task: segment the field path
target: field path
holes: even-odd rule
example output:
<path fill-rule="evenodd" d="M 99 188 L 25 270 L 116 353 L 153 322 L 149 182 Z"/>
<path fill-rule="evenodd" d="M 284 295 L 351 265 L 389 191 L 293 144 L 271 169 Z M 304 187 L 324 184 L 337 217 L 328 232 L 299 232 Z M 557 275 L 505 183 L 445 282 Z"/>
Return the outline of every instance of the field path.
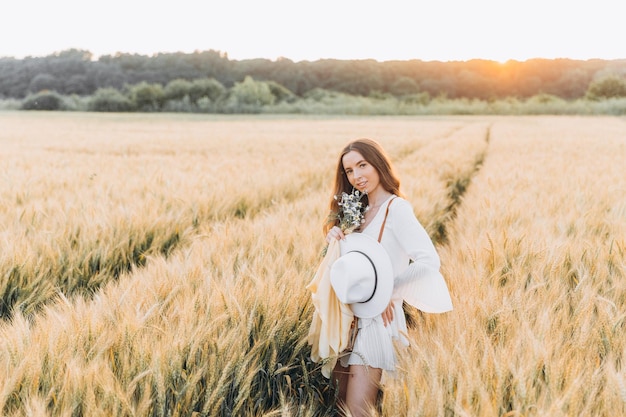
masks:
<path fill-rule="evenodd" d="M 413 331 L 415 349 L 404 365 L 409 371 L 409 384 L 414 390 L 406 396 L 401 385 L 391 389 L 389 404 L 404 404 L 399 410 L 407 415 L 435 415 L 443 409 L 457 415 L 626 415 L 625 381 L 623 363 L 626 352 L 626 200 L 626 122 L 616 118 L 546 117 L 510 118 L 495 120 L 490 131 L 489 151 L 463 197 L 455 219 L 447 228 L 447 240 L 439 247 L 444 273 L 451 288 L 455 310 L 445 316 L 422 316 Z"/>
<path fill-rule="evenodd" d="M 413 314 L 412 347 L 400 356 L 403 379 L 387 380 L 383 405 L 384 415 L 625 415 L 623 363 L 626 302 L 626 175 L 626 122 L 615 118 L 545 117 L 364 118 L 210 118 L 170 115 L 139 116 L 0 113 L 0 122 L 12 128 L 0 130 L 0 197 L 11 204 L 0 207 L 1 243 L 0 268 L 8 293 L 20 296 L 7 302 L 20 309 L 0 326 L 0 414 L 14 417 L 29 409 L 52 415 L 173 415 L 177 413 L 322 416 L 332 414 L 332 390 L 309 359 L 306 337 L 312 308 L 306 287 L 322 250 L 321 221 L 326 214 L 335 155 L 348 138 L 367 136 L 378 138 L 392 156 L 417 215 L 436 242 L 456 310 L 444 315 Z M 67 283 L 86 272 L 87 279 L 99 278 L 85 295 Z M 17 266 L 24 272 L 18 284 L 10 275 Z"/>
<path fill-rule="evenodd" d="M 389 151 L 398 160 L 405 159 L 422 147 L 447 138 L 465 125 L 463 121 L 442 124 L 435 120 L 418 123 L 415 119 L 395 119 L 391 124 L 375 118 L 356 123 L 349 119 L 308 120 L 272 118 L 208 118 L 181 116 L 163 116 L 3 113 L 0 118 L 5 129 L 0 134 L 4 164 L 0 169 L 5 180 L 0 190 L 1 200 L 11 202 L 0 209 L 0 223 L 8 244 L 0 256 L 0 317 L 9 318 L 15 306 L 28 315 L 62 291 L 66 296 L 92 293 L 131 268 L 144 265 L 148 257 L 159 254 L 167 256 L 176 248 L 188 245 L 200 225 L 207 222 L 222 222 L 234 217 L 250 220 L 280 204 L 287 204 L 327 186 L 337 150 L 350 137 L 385 135 Z"/>
<path fill-rule="evenodd" d="M 289 415 L 332 416 L 332 389 L 309 359 L 306 339 L 312 308 L 306 287 L 318 263 L 323 243 L 320 224 L 326 214 L 336 154 L 348 139 L 367 136 L 379 139 L 395 161 L 407 198 L 437 246 L 456 310 L 440 316 L 412 312 L 411 347 L 400 355 L 402 378 L 386 380 L 383 415 L 626 415 L 623 363 L 626 352 L 626 122 L 617 118 L 549 117 L 382 117 L 370 118 L 214 117 L 179 115 L 107 115 L 56 113 L 0 113 L 0 198 L 9 204 L 0 205 L 0 287 L 5 319 L 0 325 L 0 414 L 93 415 Z"/>
<path fill-rule="evenodd" d="M 447 223 L 451 204 L 450 184 L 467 182 L 485 150 L 488 123 L 477 119 L 374 118 L 370 119 L 279 120 L 250 118 L 201 122 L 196 135 L 220 125 L 219 132 L 237 133 L 231 144 L 222 137 L 216 142 L 189 141 L 200 147 L 194 152 L 169 136 L 155 143 L 147 139 L 167 129 L 166 119 L 148 119 L 152 124 L 137 124 L 128 140 L 107 145 L 110 136 L 96 137 L 92 142 L 80 135 L 70 140 L 58 136 L 45 117 L 39 122 L 54 134 L 52 144 L 36 136 L 19 145 L 6 138 L 16 163 L 45 184 L 33 179 L 27 193 L 17 193 L 24 183 L 7 168 L 4 172 L 12 186 L 1 190 L 11 199 L 23 198 L 17 210 L 46 214 L 17 222 L 11 209 L 3 214 L 9 226 L 6 233 L 25 234 L 23 226 L 33 238 L 30 257 L 23 258 L 34 270 L 48 263 L 39 256 L 50 240 L 56 244 L 67 239 L 68 223 L 81 230 L 74 247 L 65 245 L 65 265 L 80 265 L 82 257 L 66 259 L 78 247 L 102 247 L 102 240 L 93 240 L 89 230 L 93 220 L 104 221 L 101 238 L 140 241 L 143 233 L 157 223 L 167 232 L 186 225 L 184 236 L 166 253 L 142 253 L 146 262 L 116 276 L 108 273 L 94 291 L 83 298 L 63 288 L 58 302 L 32 297 L 40 312 L 26 319 L 19 313 L 1 327 L 0 358 L 7 359 L 6 378 L 0 377 L 0 408 L 8 415 L 21 406 L 40 408 L 54 399 L 55 415 L 124 409 L 128 415 L 165 414 L 172 408 L 203 410 L 209 415 L 218 415 L 225 410 L 264 406 L 270 408 L 293 401 L 319 406 L 319 398 L 332 394 L 307 359 L 307 346 L 302 343 L 311 314 L 310 295 L 304 288 L 312 276 L 322 246 L 321 221 L 325 216 L 336 153 L 349 137 L 379 136 L 397 164 L 408 194 L 425 225 Z M 215 211 L 210 207 L 215 197 L 204 188 L 224 189 L 231 202 L 245 199 L 245 212 Z M 199 168 L 229 161 L 238 162 L 225 176 L 201 175 Z M 31 148 L 30 157 L 43 167 L 58 167 L 57 176 L 44 175 L 26 162 L 24 148 Z M 103 165 L 112 167 L 97 174 L 98 187 L 90 186 L 86 174 Z M 78 159 L 93 155 L 88 164 L 71 163 L 74 148 Z M 114 209 L 120 204 L 129 222 L 120 222 Z M 464 150 L 452 158 L 447 152 L 457 144 Z M 65 164 L 58 164 L 58 154 L 68 154 Z M 40 276 L 41 283 L 55 276 L 49 272 Z M 134 174 L 147 171 L 156 174 L 137 178 Z M 33 221 L 47 225 L 44 235 Z M 8 266 L 18 256 L 17 251 L 7 258 Z M 120 125 L 109 126 L 123 138 Z M 102 132 L 85 122 L 89 132 Z M 100 198 L 93 188 L 108 191 Z M 88 214 L 81 216 L 72 203 Z M 67 116 L 62 123 L 75 123 Z M 37 201 L 37 210 L 28 205 Z M 92 198 L 100 205 L 90 206 Z M 60 215 L 69 209 L 72 215 Z"/>

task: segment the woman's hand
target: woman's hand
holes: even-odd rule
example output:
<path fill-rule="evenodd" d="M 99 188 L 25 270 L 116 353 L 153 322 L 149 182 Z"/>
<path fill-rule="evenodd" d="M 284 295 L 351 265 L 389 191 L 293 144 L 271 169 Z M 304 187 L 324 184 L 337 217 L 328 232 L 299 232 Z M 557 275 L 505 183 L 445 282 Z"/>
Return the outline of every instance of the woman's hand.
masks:
<path fill-rule="evenodd" d="M 383 320 L 384 326 L 387 326 L 393 320 L 394 316 L 394 305 L 393 301 L 394 300 L 390 301 L 387 307 L 382 313 L 381 315 Z"/>
<path fill-rule="evenodd" d="M 328 233 L 326 237 L 326 242 L 330 243 L 332 239 L 341 240 L 345 239 L 345 236 L 341 229 L 337 226 L 334 226 Z"/>

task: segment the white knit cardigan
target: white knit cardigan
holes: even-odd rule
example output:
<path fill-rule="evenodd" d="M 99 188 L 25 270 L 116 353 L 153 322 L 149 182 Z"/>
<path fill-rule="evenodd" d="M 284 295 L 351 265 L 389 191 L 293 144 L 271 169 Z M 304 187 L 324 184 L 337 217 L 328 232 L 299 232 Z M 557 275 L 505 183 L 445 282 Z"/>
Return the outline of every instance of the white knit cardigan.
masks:
<path fill-rule="evenodd" d="M 381 241 L 382 246 L 387 250 L 393 266 L 394 276 L 394 290 L 392 298 L 396 302 L 402 300 L 426 313 L 441 313 L 451 311 L 453 307 L 449 291 L 444 278 L 440 272 L 440 259 L 430 238 L 425 230 L 416 217 L 410 203 L 403 198 L 397 197 L 391 202 Z M 378 239 L 379 232 L 382 225 L 386 208 L 393 195 L 380 207 L 385 209 L 378 212 L 373 220 L 362 232 Z"/>

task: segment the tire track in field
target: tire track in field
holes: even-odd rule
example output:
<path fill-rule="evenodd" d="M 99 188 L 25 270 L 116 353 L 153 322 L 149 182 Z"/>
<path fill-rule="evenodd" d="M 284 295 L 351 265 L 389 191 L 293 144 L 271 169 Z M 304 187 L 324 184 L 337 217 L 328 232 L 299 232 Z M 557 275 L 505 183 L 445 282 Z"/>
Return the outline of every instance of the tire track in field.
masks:
<path fill-rule="evenodd" d="M 487 155 L 491 132 L 491 125 L 479 128 L 484 130 L 477 133 L 472 131 L 472 127 L 466 125 L 467 131 L 462 129 L 456 130 L 447 138 L 451 143 L 445 143 L 432 144 L 434 149 L 429 152 L 438 155 L 456 150 L 455 146 L 461 147 L 461 153 L 452 156 L 451 161 L 463 164 L 462 161 L 467 161 L 467 155 L 474 158 L 463 170 L 457 170 L 452 165 L 442 172 L 438 178 L 430 178 L 445 187 L 445 191 L 443 207 L 437 207 L 441 202 L 436 200 L 425 202 L 428 207 L 425 213 L 419 213 L 419 208 L 414 207 L 418 219 L 427 221 L 424 225 L 430 237 L 435 245 L 445 245 L 448 241 L 448 229 L 456 217 L 464 196 L 474 177 L 480 170 Z M 408 304 L 404 303 L 404 308 L 407 324 L 411 329 L 417 322 L 418 310 Z M 466 139 L 470 145 L 469 149 L 464 149 L 458 144 Z M 441 196 L 431 193 L 428 197 L 441 200 Z M 427 169 L 431 172 L 435 171 L 436 167 L 432 166 Z M 474 152 L 475 146 L 479 147 L 479 152 Z M 480 140 L 480 134 L 484 134 L 484 140 Z M 418 198 L 423 200 L 422 195 Z"/>
<path fill-rule="evenodd" d="M 446 132 L 431 139 L 425 140 L 420 140 L 416 142 L 411 142 L 406 145 L 401 147 L 394 152 L 394 160 L 393 162 L 395 166 L 400 163 L 405 159 L 410 157 L 419 151 L 429 146 L 438 141 L 444 140 L 449 138 L 457 132 L 463 129 L 466 125 L 459 124 L 451 128 Z"/>
<path fill-rule="evenodd" d="M 290 204 L 321 188 L 325 177 L 320 170 L 313 170 L 299 176 L 299 180 L 273 186 L 270 192 L 265 194 L 260 198 L 251 198 L 252 193 L 245 193 L 238 199 L 214 211 L 202 209 L 173 223 L 156 225 L 139 233 L 128 231 L 126 240 L 112 242 L 116 249 L 107 253 L 98 250 L 99 244 L 98 240 L 85 244 L 85 255 L 64 266 L 59 270 L 36 270 L 34 274 L 22 265 L 12 265 L 5 271 L 0 271 L 3 282 L 0 282 L 0 319 L 11 319 L 15 307 L 27 315 L 34 314 L 38 311 L 60 292 L 69 297 L 76 295 L 91 297 L 103 286 L 136 268 L 144 267 L 149 256 L 162 256 L 167 260 L 174 252 L 186 248 L 202 224 L 219 224 L 233 218 L 252 221 L 261 213 L 269 214 L 277 203 Z M 398 150 L 394 163 L 399 163 L 434 143 L 450 138 L 468 125 L 459 124 L 443 134 L 427 142 L 417 141 Z M 451 202 L 442 219 L 437 219 L 441 236 L 445 237 L 445 219 L 452 216 L 446 213 L 453 212 L 469 180 L 461 178 L 453 178 L 448 185 Z M 64 252 L 59 255 L 72 259 Z M 206 202 L 206 207 L 210 206 L 212 202 Z"/>
<path fill-rule="evenodd" d="M 281 201 L 294 201 L 319 187 L 323 177 L 317 172 L 311 171 L 299 176 L 299 180 L 272 186 L 270 192 L 263 194 L 262 198 L 249 198 L 253 193 L 245 194 L 231 203 L 219 208 L 199 213 L 190 208 L 191 213 L 179 217 L 177 222 L 169 223 L 158 222 L 147 229 L 135 230 L 130 229 L 118 231 L 117 235 L 123 238 L 116 241 L 102 242 L 101 237 L 95 236 L 92 241 L 82 244 L 82 255 L 71 254 L 72 250 L 77 250 L 72 242 L 67 243 L 67 250 L 56 253 L 59 258 L 67 260 L 63 265 L 38 261 L 39 265 L 34 267 L 27 262 L 19 264 L 10 262 L 0 266 L 0 320 L 11 320 L 15 309 L 28 316 L 36 313 L 60 292 L 69 297 L 77 294 L 90 297 L 103 286 L 135 268 L 145 267 L 148 257 L 158 255 L 167 258 L 175 251 L 185 247 L 201 225 L 207 223 L 220 223 L 233 218 L 251 220 Z M 80 232 L 78 228 L 74 235 L 68 239 L 78 241 Z M 210 207 L 212 202 L 206 201 L 205 206 Z M 103 246 L 108 248 L 108 252 L 101 250 Z"/>
<path fill-rule="evenodd" d="M 208 223 L 216 223 L 225 222 L 229 219 L 236 219 L 243 222 L 252 222 L 257 223 L 263 221 L 257 217 L 269 216 L 276 217 L 280 216 L 279 209 L 284 209 L 283 205 L 274 203 L 274 198 L 281 198 L 290 203 L 297 201 L 302 200 L 305 195 L 312 192 L 316 193 L 320 193 L 322 188 L 322 181 L 324 177 L 318 176 L 312 174 L 310 178 L 306 178 L 301 181 L 291 190 L 284 190 L 279 186 L 273 187 L 277 194 L 266 195 L 262 200 L 258 200 L 257 203 L 249 206 L 244 201 L 244 206 L 249 208 L 239 214 L 232 210 L 225 212 L 218 218 L 211 218 L 201 217 L 197 220 L 201 222 L 206 221 L 205 225 Z M 302 377 L 301 367 L 307 366 L 303 362 L 294 364 L 293 370 L 295 369 L 294 373 L 288 374 L 283 371 L 269 374 L 273 377 L 268 377 L 262 381 L 267 380 L 274 384 L 282 383 L 281 387 L 287 386 L 282 379 L 284 375 L 291 375 L 288 386 L 291 393 L 295 396 L 304 397 L 308 390 L 314 389 L 318 386 L 325 387 L 326 381 L 319 382 L 317 385 L 315 381 L 311 382 Z M 295 353 L 286 355 L 287 358 L 293 357 L 299 358 L 307 353 L 307 349 L 300 346 L 294 347 L 299 339 L 299 337 L 291 337 L 294 341 L 292 345 L 288 345 L 275 343 L 266 343 L 268 351 L 270 348 L 275 352 L 281 352 L 279 358 L 285 355 L 285 351 L 289 352 L 293 351 Z M 306 326 L 298 325 L 298 323 L 303 323 L 303 320 L 291 321 L 292 317 L 288 316 L 288 320 L 284 320 L 275 326 L 282 327 L 288 327 L 285 333 L 293 335 L 299 335 L 306 330 Z M 226 376 L 229 385 L 223 384 L 227 387 L 230 386 L 235 387 L 235 393 L 240 389 L 248 388 L 243 382 L 238 381 L 235 377 L 228 376 L 228 372 L 233 373 L 238 370 L 241 364 L 233 361 L 227 363 L 234 363 L 235 371 L 230 368 L 224 368 L 220 370 Z M 163 256 L 167 259 L 180 249 L 184 249 L 189 241 L 185 239 L 181 239 L 173 246 L 171 251 Z M 263 364 L 261 369 L 265 369 L 276 370 L 275 366 L 271 364 L 271 359 L 267 360 L 268 354 L 259 358 L 268 362 L 257 361 Z M 177 380 L 175 370 L 172 375 L 166 374 L 169 381 L 184 383 L 182 380 Z M 426 157 L 431 157 L 436 159 L 441 156 L 438 153 L 426 150 Z M 276 333 L 271 333 L 272 337 L 263 337 L 263 341 L 270 340 L 281 340 L 276 337 Z M 256 340 L 251 339 L 250 350 L 253 346 L 265 346 Z M 225 238 L 230 240 L 229 244 L 233 245 L 236 241 L 234 236 L 230 236 L 226 235 Z M 291 390 L 292 386 L 292 380 L 294 387 L 304 386 L 304 391 L 300 391 Z M 204 405 L 203 396 L 198 396 L 196 404 Z M 115 349 L 127 349 L 126 344 L 119 348 L 117 345 L 110 351 L 115 353 Z M 251 323 L 261 323 L 263 319 L 263 315 L 259 315 L 259 319 Z M 292 366 L 292 362 L 287 362 L 280 358 L 281 363 Z M 306 385 L 299 385 L 302 379 L 306 380 Z M 174 404 L 179 398 L 173 398 L 170 403 Z M 268 334 L 272 331 L 270 326 L 269 330 L 262 330 Z M 199 365 L 192 362 L 191 366 L 204 366 L 204 364 Z M 419 149 L 423 149 L 423 146 L 416 147 L 413 153 Z M 406 158 L 402 157 L 397 162 L 401 163 Z M 318 372 L 315 376 L 321 380 Z M 332 391 L 325 391 L 325 394 L 332 393 Z M 227 398 L 227 402 L 233 399 Z M 172 228 L 177 226 L 173 223 Z M 193 228 L 192 232 L 198 230 Z M 245 334 L 241 337 L 248 337 Z M 318 401 L 322 396 L 317 397 Z M 253 391 L 256 396 L 258 393 Z M 264 216 L 258 216 L 262 213 Z M 207 387 L 213 387 L 207 384 Z M 312 179 L 316 181 L 308 181 Z M 450 195 L 450 191 L 446 194 Z M 299 353 L 302 350 L 303 354 Z M 179 355 L 184 355 L 184 352 Z M 245 251 L 249 253 L 252 251 Z M 288 329 L 295 329 L 290 331 Z"/>
<path fill-rule="evenodd" d="M 474 177 L 480 170 L 487 155 L 490 141 L 491 131 L 491 125 L 486 127 L 484 139 L 485 145 L 483 150 L 475 155 L 475 158 L 469 169 L 463 172 L 458 176 L 451 176 L 445 179 L 447 197 L 449 201 L 444 210 L 445 214 L 436 225 L 435 231 L 431 233 L 431 237 L 436 244 L 446 244 L 448 241 L 448 227 L 455 219 L 463 198 Z"/>

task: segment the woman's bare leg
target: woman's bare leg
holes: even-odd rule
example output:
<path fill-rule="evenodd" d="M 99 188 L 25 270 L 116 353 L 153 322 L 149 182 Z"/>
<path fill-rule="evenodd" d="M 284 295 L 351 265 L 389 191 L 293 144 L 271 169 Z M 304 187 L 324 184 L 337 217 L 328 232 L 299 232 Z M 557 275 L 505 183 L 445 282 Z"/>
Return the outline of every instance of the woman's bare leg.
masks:
<path fill-rule="evenodd" d="M 375 407 L 380 386 L 382 374 L 382 370 L 378 368 L 367 367 L 362 365 L 351 365 L 349 368 L 349 379 L 347 384 L 346 401 L 347 406 L 353 417 L 362 417 L 370 415 L 369 411 Z"/>

